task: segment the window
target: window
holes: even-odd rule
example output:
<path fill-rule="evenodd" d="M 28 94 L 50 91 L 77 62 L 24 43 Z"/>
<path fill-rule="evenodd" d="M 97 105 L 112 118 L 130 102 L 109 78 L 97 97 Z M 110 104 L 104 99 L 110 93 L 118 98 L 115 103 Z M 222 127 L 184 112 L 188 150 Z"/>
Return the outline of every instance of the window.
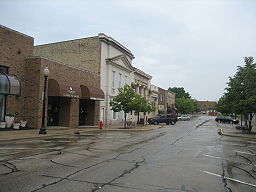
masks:
<path fill-rule="evenodd" d="M 113 111 L 113 119 L 116 119 L 116 113 L 117 112 Z"/>
<path fill-rule="evenodd" d="M 115 85 L 115 73 L 117 72 L 113 71 L 112 74 L 112 86 L 114 89 Z"/>
<path fill-rule="evenodd" d="M 162 94 L 160 94 L 160 101 L 162 101 L 163 103 L 164 99 L 164 95 Z"/>
<path fill-rule="evenodd" d="M 119 74 L 119 88 L 121 88 L 121 86 L 122 74 Z"/>
<path fill-rule="evenodd" d="M 5 110 L 6 102 L 6 94 L 8 94 L 9 90 L 9 82 L 5 75 L 1 74 L 3 75 L 0 75 L 1 86 L 0 87 L 0 120 L 3 121 L 4 121 Z M 3 73 L 8 74 L 8 68 L 4 66 L 0 66 L 0 73 Z"/>
<path fill-rule="evenodd" d="M 0 120 L 3 121 L 4 120 L 5 108 L 5 95 L 0 95 Z"/>
<path fill-rule="evenodd" d="M 127 76 L 125 76 L 125 86 L 127 83 Z"/>

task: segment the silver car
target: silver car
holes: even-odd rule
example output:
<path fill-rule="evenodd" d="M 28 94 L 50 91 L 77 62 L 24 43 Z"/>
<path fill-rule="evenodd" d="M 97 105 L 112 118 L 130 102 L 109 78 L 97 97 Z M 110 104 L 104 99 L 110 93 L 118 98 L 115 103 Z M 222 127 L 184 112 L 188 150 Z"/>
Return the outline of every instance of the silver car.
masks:
<path fill-rule="evenodd" d="M 186 115 L 182 115 L 178 117 L 178 120 L 182 120 L 185 121 L 190 120 L 190 116 Z"/>

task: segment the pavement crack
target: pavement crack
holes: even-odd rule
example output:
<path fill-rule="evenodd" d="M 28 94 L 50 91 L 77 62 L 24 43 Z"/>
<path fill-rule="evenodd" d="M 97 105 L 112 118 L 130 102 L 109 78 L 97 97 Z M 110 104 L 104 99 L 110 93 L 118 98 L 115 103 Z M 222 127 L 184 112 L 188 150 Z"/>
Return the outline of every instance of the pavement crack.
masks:
<path fill-rule="evenodd" d="M 205 120 L 205 121 L 201 123 L 196 126 L 196 129 L 203 125 L 209 121 L 211 120 Z"/>
<path fill-rule="evenodd" d="M 241 157 L 250 162 L 250 164 L 254 165 L 252 161 L 248 158 L 245 156 L 241 155 L 237 153 L 236 154 L 236 155 Z"/>
<path fill-rule="evenodd" d="M 138 161 L 134 163 L 136 164 L 131 168 L 128 170 L 124 170 L 123 173 L 120 174 L 120 175 L 108 182 L 95 187 L 95 188 L 92 189 L 92 192 L 94 192 L 98 190 L 107 185 L 112 185 L 113 182 L 120 178 L 126 176 L 124 175 L 129 174 L 140 166 L 140 163 L 144 163 L 145 161 L 144 157 L 142 161 Z"/>
<path fill-rule="evenodd" d="M 244 169 L 237 166 L 232 165 L 232 167 L 239 169 L 245 172 L 249 175 L 254 179 L 256 179 L 250 172 Z"/>
<path fill-rule="evenodd" d="M 3 176 L 16 172 L 20 171 L 15 165 L 7 161 L 2 165 L 5 167 L 9 169 L 11 171 L 6 173 L 0 174 L 2 176 Z"/>
<path fill-rule="evenodd" d="M 78 168 L 76 166 L 68 165 L 56 162 L 52 160 L 49 161 L 55 164 L 64 166 L 69 167 L 73 167 Z"/>
<path fill-rule="evenodd" d="M 224 183 L 224 188 L 225 192 L 232 192 L 231 188 L 229 188 L 227 183 L 227 179 L 225 175 L 224 161 L 221 154 L 223 153 L 220 153 L 221 161 L 222 175 L 221 176 L 223 185 Z M 220 146 L 222 146 L 221 143 L 221 141 L 223 137 L 222 135 L 219 139 L 219 145 L 218 143 L 220 149 Z"/>

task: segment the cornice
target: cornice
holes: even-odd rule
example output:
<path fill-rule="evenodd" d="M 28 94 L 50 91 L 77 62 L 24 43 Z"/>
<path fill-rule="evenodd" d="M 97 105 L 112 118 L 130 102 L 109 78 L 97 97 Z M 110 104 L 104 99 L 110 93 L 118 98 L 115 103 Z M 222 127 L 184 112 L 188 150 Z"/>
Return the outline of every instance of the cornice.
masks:
<path fill-rule="evenodd" d="M 131 51 L 121 44 L 111 37 L 108 36 L 103 33 L 99 33 L 98 36 L 99 40 L 103 41 L 104 42 L 113 46 L 121 51 L 125 52 L 131 59 L 134 59 L 135 58 Z"/>

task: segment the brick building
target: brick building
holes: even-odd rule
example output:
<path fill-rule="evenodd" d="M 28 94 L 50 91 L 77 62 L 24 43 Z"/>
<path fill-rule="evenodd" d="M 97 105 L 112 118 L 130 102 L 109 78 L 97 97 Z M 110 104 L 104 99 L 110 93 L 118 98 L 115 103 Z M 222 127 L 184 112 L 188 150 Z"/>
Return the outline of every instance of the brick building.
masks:
<path fill-rule="evenodd" d="M 85 62 L 90 70 L 86 70 L 75 64 L 64 63 L 60 60 L 55 60 L 55 58 L 33 54 L 34 42 L 33 38 L 0 25 L 0 39 L 1 43 L 0 52 L 0 76 L 1 80 L 0 93 L 0 117 L 2 121 L 6 113 L 18 113 L 15 119 L 23 119 L 28 121 L 28 127 L 40 128 L 42 123 L 42 114 L 43 102 L 42 98 L 44 82 L 43 71 L 46 66 L 50 71 L 47 87 L 48 98 L 46 102 L 46 113 L 48 126 L 78 127 L 80 125 L 98 125 L 99 121 L 99 100 L 104 100 L 104 94 L 100 87 L 100 78 L 99 69 L 90 63 L 95 61 Z M 89 53 L 93 55 L 98 53 Z M 81 43 L 81 50 L 83 46 Z M 60 52 L 66 50 L 62 49 Z"/>
<path fill-rule="evenodd" d="M 161 114 L 165 114 L 167 112 L 167 108 L 166 95 L 166 90 L 159 87 L 158 88 L 158 113 Z"/>
<path fill-rule="evenodd" d="M 122 87 L 126 84 L 130 85 L 134 78 L 134 69 L 132 66 L 132 60 L 134 57 L 131 51 L 112 38 L 102 33 L 97 36 L 53 43 L 43 45 L 35 46 L 34 51 L 34 55 L 46 56 L 47 57 L 83 70 L 100 75 L 100 87 L 103 91 L 105 95 L 105 101 L 100 100 L 100 119 L 103 120 L 104 124 L 114 124 L 122 122 L 124 120 L 124 116 L 123 112 L 113 112 L 110 107 L 109 103 L 118 93 L 118 88 Z"/>
<path fill-rule="evenodd" d="M 176 93 L 172 92 L 173 91 L 166 90 L 165 95 L 166 95 L 166 99 L 167 113 L 176 113 L 175 102 Z"/>
<path fill-rule="evenodd" d="M 217 103 L 218 102 L 212 101 L 197 101 L 198 107 L 199 105 L 199 109 L 201 112 L 208 113 L 210 111 L 215 111 L 215 107 Z"/>

